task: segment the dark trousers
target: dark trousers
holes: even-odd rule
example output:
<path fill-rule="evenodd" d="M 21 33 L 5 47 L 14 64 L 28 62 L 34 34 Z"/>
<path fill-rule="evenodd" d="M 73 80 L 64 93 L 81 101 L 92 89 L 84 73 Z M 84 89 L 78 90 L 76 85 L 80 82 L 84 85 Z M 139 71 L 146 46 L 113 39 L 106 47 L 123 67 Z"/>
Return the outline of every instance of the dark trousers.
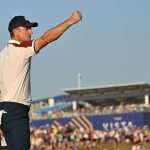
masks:
<path fill-rule="evenodd" d="M 7 144 L 8 150 L 30 150 L 30 135 L 29 118 L 28 114 L 29 110 L 29 107 L 25 105 L 17 103 L 11 102 L 0 102 L 0 110 L 4 110 L 8 113 L 3 113 L 2 118 L 2 120 L 1 129 L 3 133 Z"/>

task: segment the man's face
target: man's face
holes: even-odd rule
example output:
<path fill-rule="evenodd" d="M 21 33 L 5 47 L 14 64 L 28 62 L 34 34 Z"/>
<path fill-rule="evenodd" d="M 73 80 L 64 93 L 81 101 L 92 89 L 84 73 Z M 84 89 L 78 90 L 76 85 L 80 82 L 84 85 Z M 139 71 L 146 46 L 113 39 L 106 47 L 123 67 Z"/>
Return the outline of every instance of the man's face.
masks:
<path fill-rule="evenodd" d="M 14 29 L 14 39 L 17 40 L 22 43 L 22 42 L 26 41 L 30 41 L 31 40 L 31 36 L 33 33 L 31 27 L 18 27 Z"/>

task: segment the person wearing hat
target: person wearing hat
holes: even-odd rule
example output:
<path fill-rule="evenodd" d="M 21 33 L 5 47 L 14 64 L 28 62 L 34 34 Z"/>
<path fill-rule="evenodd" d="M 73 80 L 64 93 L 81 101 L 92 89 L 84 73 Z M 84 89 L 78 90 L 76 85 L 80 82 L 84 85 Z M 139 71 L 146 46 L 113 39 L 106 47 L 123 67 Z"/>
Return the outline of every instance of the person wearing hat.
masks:
<path fill-rule="evenodd" d="M 30 70 L 31 60 L 32 56 L 36 55 L 40 50 L 48 44 L 56 40 L 70 27 L 78 22 L 82 19 L 82 15 L 80 11 L 74 11 L 70 17 L 55 27 L 45 32 L 41 37 L 34 40 L 31 39 L 32 31 L 32 27 L 37 27 L 39 23 L 35 22 L 31 22 L 23 16 L 16 16 L 9 22 L 8 29 L 10 33 L 11 38 L 5 48 L 0 51 L 0 127 L 3 133 L 9 150 L 30 150 L 30 137 L 29 118 L 28 114 L 32 100 L 31 96 L 30 77 Z"/>

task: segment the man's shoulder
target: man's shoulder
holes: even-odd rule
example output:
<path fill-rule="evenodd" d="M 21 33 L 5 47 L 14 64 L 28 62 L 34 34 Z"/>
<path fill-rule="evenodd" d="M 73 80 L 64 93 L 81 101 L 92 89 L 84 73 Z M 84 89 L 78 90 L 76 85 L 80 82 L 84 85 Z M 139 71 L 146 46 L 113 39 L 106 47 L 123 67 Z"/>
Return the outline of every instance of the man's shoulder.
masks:
<path fill-rule="evenodd" d="M 6 46 L 2 49 L 0 49 L 0 55 L 2 55 L 5 51 L 7 48 L 7 46 Z"/>

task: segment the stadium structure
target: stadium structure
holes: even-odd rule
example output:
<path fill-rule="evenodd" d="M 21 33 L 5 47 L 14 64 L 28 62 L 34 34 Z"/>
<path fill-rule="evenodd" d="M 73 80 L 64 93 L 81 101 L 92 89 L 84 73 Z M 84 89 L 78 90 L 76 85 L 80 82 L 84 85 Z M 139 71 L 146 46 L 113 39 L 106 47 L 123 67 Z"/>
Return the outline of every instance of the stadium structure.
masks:
<path fill-rule="evenodd" d="M 115 128 L 119 128 L 127 126 L 130 127 L 141 127 L 145 125 L 150 126 L 150 106 L 149 102 L 150 90 L 150 85 L 145 82 L 138 83 L 131 83 L 111 85 L 100 86 L 86 87 L 81 87 L 66 89 L 64 91 L 67 95 L 61 95 L 51 98 L 46 98 L 41 100 L 33 101 L 32 108 L 32 113 L 33 111 L 32 118 L 31 126 L 60 126 L 69 125 L 76 128 L 80 129 L 82 128 L 86 130 L 91 130 L 95 129 L 104 130 L 109 130 Z"/>

